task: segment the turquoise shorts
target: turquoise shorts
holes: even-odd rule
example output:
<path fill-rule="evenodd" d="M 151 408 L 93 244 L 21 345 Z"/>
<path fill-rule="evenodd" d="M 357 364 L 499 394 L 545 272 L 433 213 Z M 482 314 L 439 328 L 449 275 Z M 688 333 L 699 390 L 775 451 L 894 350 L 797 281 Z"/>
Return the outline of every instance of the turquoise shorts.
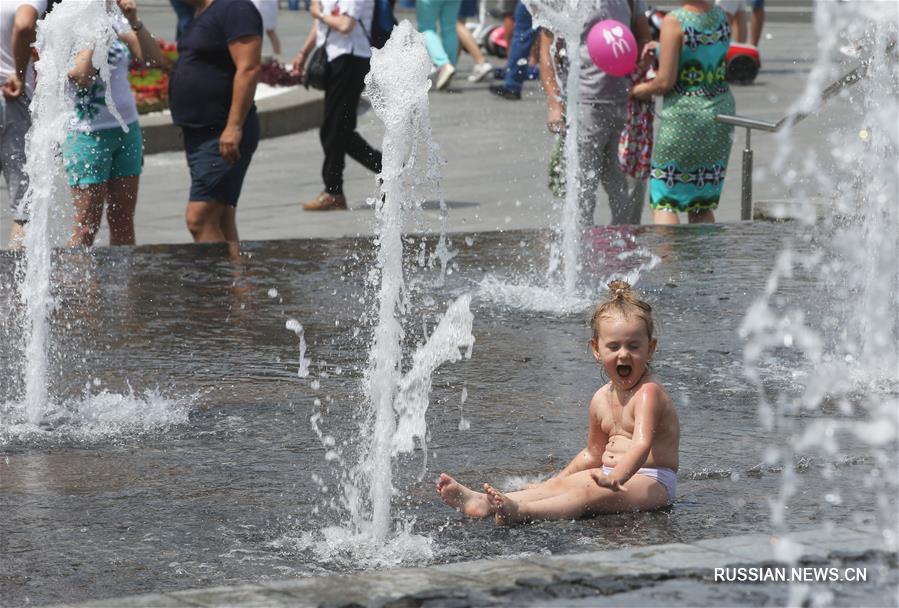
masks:
<path fill-rule="evenodd" d="M 70 186 L 84 186 L 103 183 L 112 178 L 136 176 L 141 174 L 143 162 L 143 147 L 141 130 L 137 120 L 128 125 L 129 129 L 127 133 L 121 128 L 104 129 L 91 132 L 78 132 L 68 135 L 63 152 L 68 179 Z"/>

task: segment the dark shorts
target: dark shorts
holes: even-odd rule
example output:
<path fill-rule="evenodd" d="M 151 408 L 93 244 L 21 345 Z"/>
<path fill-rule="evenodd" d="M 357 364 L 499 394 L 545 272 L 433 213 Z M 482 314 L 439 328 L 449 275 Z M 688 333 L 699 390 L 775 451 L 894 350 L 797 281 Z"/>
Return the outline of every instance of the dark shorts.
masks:
<path fill-rule="evenodd" d="M 477 17 L 479 12 L 478 5 L 478 0 L 462 0 L 459 13 L 459 18 Z"/>
<path fill-rule="evenodd" d="M 250 162 L 258 144 L 260 133 L 258 117 L 255 110 L 251 110 L 243 126 L 241 142 L 239 146 L 240 159 L 232 165 L 226 162 L 220 155 L 219 148 L 220 128 L 211 129 L 182 127 L 186 156 L 191 176 L 190 201 L 217 202 L 236 207 Z"/>

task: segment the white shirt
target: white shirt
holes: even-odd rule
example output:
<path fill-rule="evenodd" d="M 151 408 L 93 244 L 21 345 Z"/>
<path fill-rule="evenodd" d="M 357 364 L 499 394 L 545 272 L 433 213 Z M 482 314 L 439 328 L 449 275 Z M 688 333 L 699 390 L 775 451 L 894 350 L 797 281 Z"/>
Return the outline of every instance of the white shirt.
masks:
<path fill-rule="evenodd" d="M 16 12 L 22 6 L 31 6 L 36 10 L 38 17 L 42 17 L 47 7 L 47 0 L 0 0 L 0 84 L 4 83 L 15 71 L 15 63 L 12 46 L 12 37 L 15 21 Z M 32 64 L 30 60 L 26 73 L 26 93 L 30 96 L 33 84 L 33 72 L 31 68 Z"/>
<path fill-rule="evenodd" d="M 112 128 L 121 128 L 120 124 L 107 107 L 105 99 L 106 83 L 97 77 L 87 89 L 77 90 L 70 81 L 66 89 L 75 104 L 76 117 L 73 126 L 75 130 L 87 132 Z M 107 53 L 107 60 L 110 67 L 111 98 L 126 125 L 138 120 L 138 113 L 134 96 L 128 80 L 128 76 L 131 54 L 125 42 L 117 38 Z M 124 31 L 130 31 L 127 21 L 123 17 L 118 21 L 113 22 L 113 28 L 118 34 Z"/>
<path fill-rule="evenodd" d="M 327 35 L 327 45 L 326 50 L 328 61 L 332 61 L 341 55 L 348 54 L 363 58 L 371 58 L 371 45 L 369 40 L 375 5 L 373 0 L 321 0 L 322 12 L 327 15 L 348 15 L 358 22 L 348 34 L 344 34 L 329 28 L 321 20 L 317 20 L 316 44 L 317 48 L 323 45 Z"/>

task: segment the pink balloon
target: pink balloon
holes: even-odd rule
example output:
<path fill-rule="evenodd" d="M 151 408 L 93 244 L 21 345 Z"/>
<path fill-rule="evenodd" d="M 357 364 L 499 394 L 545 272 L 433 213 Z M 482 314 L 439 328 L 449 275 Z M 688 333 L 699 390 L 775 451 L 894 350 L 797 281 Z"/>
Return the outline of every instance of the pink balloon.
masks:
<path fill-rule="evenodd" d="M 596 23 L 589 32 L 587 38 L 587 47 L 590 57 L 599 68 L 610 75 L 620 77 L 631 73 L 636 68 L 637 54 L 637 46 L 636 41 L 629 27 L 617 21 L 609 19 Z"/>

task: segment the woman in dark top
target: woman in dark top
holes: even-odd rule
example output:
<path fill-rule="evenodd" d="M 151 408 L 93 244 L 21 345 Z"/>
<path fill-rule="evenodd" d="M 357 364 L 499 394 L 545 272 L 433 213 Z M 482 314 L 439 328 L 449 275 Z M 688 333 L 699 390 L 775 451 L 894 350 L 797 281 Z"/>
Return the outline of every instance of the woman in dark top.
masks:
<path fill-rule="evenodd" d="M 259 122 L 253 101 L 260 71 L 263 27 L 261 17 L 250 0 L 184 0 L 196 9 L 193 19 L 183 32 L 178 43 L 179 58 L 171 76 L 169 92 L 173 122 L 182 129 L 186 154 L 191 175 L 191 190 L 186 212 L 186 222 L 195 242 L 237 241 L 236 208 L 244 178 L 259 139 Z"/>

